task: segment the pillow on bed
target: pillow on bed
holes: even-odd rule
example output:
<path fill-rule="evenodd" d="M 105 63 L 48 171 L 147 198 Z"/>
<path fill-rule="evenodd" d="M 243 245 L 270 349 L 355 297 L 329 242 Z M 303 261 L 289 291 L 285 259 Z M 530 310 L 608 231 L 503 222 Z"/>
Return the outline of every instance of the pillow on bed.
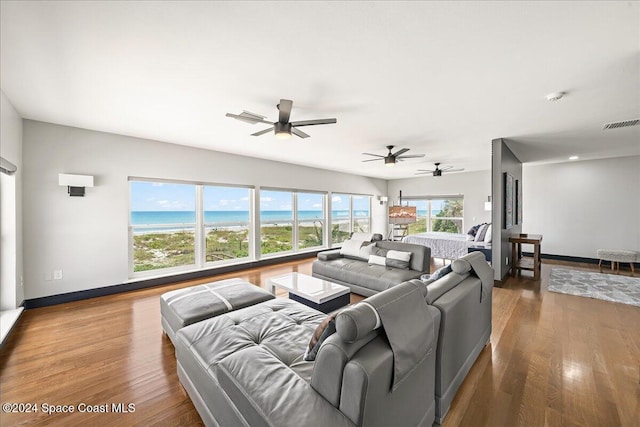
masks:
<path fill-rule="evenodd" d="M 487 228 L 490 226 L 487 224 L 482 224 L 478 230 L 475 237 L 474 241 L 479 242 L 483 242 L 486 234 Z"/>
<path fill-rule="evenodd" d="M 482 224 L 477 224 L 479 225 L 475 225 L 470 228 L 467 233 L 469 235 L 475 237 L 479 228 L 480 228 Z"/>
<path fill-rule="evenodd" d="M 492 241 L 492 227 L 490 223 L 487 228 L 485 236 L 484 241 L 485 244 L 493 242 Z"/>

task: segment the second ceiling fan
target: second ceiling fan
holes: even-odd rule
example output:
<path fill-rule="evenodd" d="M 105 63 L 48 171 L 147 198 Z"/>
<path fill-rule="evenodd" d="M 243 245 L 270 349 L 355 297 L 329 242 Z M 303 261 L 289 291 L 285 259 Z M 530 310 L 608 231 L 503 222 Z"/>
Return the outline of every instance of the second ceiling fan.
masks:
<path fill-rule="evenodd" d="M 424 154 L 406 155 L 403 154 L 410 150 L 409 148 L 405 148 L 401 149 L 394 153 L 392 153 L 393 145 L 389 145 L 385 147 L 390 151 L 386 156 L 376 154 L 368 153 L 362 153 L 363 155 L 367 155 L 377 157 L 373 159 L 362 160 L 365 162 L 369 162 L 373 161 L 384 160 L 385 166 L 393 166 L 397 163 L 405 159 L 413 158 L 417 158 L 424 157 Z"/>

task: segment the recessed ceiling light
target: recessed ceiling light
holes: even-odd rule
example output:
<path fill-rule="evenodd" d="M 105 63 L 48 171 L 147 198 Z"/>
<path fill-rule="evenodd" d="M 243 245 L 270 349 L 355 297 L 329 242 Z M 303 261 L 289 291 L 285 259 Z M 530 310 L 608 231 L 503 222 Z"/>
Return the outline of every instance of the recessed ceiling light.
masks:
<path fill-rule="evenodd" d="M 565 94 L 565 92 L 554 92 L 546 95 L 546 99 L 549 101 L 556 101 L 562 98 Z"/>
<path fill-rule="evenodd" d="M 579 156 L 577 156 L 573 155 L 575 156 L 571 156 L 570 155 L 569 160 L 578 160 L 579 158 Z"/>

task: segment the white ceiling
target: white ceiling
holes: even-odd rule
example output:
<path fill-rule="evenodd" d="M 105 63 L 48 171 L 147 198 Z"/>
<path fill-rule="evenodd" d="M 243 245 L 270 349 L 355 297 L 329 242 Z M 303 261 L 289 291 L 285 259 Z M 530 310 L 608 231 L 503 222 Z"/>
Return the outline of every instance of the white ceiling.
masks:
<path fill-rule="evenodd" d="M 490 169 L 491 139 L 502 137 L 513 139 L 515 152 L 526 162 L 564 161 L 574 153 L 586 159 L 640 154 L 640 127 L 602 131 L 603 123 L 640 117 L 640 2 L 630 2 L 146 2 L 1 2 L 1 88 L 22 116 L 26 118 L 387 179 L 412 177 L 417 169 L 430 169 L 435 161 L 469 171 Z M 337 117 L 338 124 L 302 128 L 312 138 L 282 141 L 269 134 L 257 138 L 248 135 L 265 127 L 225 118 L 225 112 L 253 111 L 276 121 L 279 98 L 293 99 L 292 120 Z M 410 154 L 423 153 L 427 155 L 386 169 L 381 162 L 362 163 L 362 152 L 385 154 L 385 145 L 411 148 Z M 555 91 L 568 92 L 561 101 L 546 102 L 545 94 Z"/>

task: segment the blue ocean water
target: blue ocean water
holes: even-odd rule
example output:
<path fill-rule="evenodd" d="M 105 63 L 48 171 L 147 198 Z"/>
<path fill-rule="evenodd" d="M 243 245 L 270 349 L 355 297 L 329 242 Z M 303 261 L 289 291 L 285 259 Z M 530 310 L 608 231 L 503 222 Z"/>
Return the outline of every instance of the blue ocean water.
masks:
<path fill-rule="evenodd" d="M 131 225 L 136 225 L 195 224 L 195 211 L 131 211 Z M 205 224 L 237 224 L 249 222 L 249 211 L 205 211 L 204 216 Z M 261 221 L 266 222 L 283 222 L 290 221 L 294 218 L 292 211 L 261 211 Z M 322 211 L 315 210 L 309 211 L 298 211 L 298 220 L 305 220 L 322 219 Z M 332 212 L 332 217 L 338 219 L 349 219 L 349 210 L 337 210 Z M 368 211 L 355 211 L 355 217 L 368 217 Z"/>

